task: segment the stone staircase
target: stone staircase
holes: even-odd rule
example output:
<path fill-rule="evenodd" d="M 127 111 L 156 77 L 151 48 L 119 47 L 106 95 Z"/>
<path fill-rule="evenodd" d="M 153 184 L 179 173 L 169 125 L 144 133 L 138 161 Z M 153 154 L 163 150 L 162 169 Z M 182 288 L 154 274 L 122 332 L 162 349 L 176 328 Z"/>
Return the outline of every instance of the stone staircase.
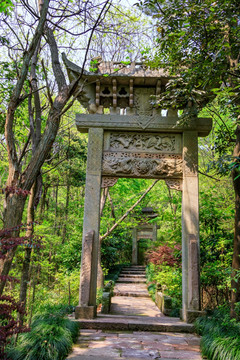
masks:
<path fill-rule="evenodd" d="M 150 297 L 147 289 L 145 273 L 145 269 L 140 266 L 131 266 L 133 267 L 123 268 L 114 288 L 114 295 L 112 298 L 111 310 L 109 314 L 103 314 L 99 313 L 96 319 L 90 320 L 79 319 L 81 329 L 79 338 L 67 360 L 151 360 L 155 359 L 168 360 L 202 360 L 199 347 L 200 338 L 192 334 L 195 331 L 193 325 L 184 323 L 177 318 L 171 318 L 163 315 Z"/>
<path fill-rule="evenodd" d="M 150 297 L 147 289 L 145 273 L 145 268 L 142 266 L 133 265 L 133 266 L 123 268 L 114 288 L 114 295 L 112 298 L 111 309 L 109 314 L 103 314 L 99 313 L 96 319 L 90 320 L 80 319 L 81 327 L 83 329 L 87 329 L 123 331 L 150 331 L 179 332 L 192 333 L 194 329 L 193 325 L 184 323 L 178 318 L 173 318 L 165 316 L 161 313 L 159 309 Z"/>
<path fill-rule="evenodd" d="M 116 283 L 118 284 L 121 283 L 142 284 L 140 283 L 145 284 L 146 282 L 145 266 L 140 266 L 134 265 L 136 266 L 127 267 L 123 268 Z"/>
<path fill-rule="evenodd" d="M 141 266 L 133 265 L 135 266 L 127 267 L 123 268 L 115 285 L 114 292 L 114 296 L 129 297 L 149 297 L 149 296 L 146 285 L 146 280 L 145 267 Z M 127 300 L 130 302 L 130 299 Z M 117 299 L 112 298 L 115 300 Z M 120 301 L 121 303 L 121 298 Z"/>

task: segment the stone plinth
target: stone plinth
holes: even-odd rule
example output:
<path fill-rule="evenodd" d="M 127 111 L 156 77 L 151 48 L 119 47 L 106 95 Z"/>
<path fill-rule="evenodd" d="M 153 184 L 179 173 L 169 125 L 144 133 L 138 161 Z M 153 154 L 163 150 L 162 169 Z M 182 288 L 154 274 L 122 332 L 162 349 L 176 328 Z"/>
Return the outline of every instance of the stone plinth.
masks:
<path fill-rule="evenodd" d="M 191 310 L 187 310 L 186 320 L 185 321 L 189 324 L 193 324 L 197 318 L 201 317 L 206 315 L 206 312 L 204 311 Z M 181 309 L 180 312 L 180 318 L 183 319 L 183 313 Z"/>
<path fill-rule="evenodd" d="M 169 316 L 172 310 L 172 298 L 163 294 L 162 292 L 156 292 L 155 297 L 155 302 L 157 306 L 161 311 L 164 315 Z"/>
<path fill-rule="evenodd" d="M 77 306 L 75 309 L 75 318 L 78 319 L 88 319 L 86 320 L 94 319 L 97 315 L 96 306 Z"/>

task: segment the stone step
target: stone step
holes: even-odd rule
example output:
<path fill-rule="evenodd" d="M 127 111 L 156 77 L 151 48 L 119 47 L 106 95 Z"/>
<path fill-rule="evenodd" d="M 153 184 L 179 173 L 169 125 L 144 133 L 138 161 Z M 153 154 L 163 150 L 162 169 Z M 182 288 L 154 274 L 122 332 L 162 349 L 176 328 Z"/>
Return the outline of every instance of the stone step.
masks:
<path fill-rule="evenodd" d="M 131 292 L 132 291 L 117 291 L 117 290 L 113 292 L 114 294 L 114 296 L 132 297 L 142 297 L 146 298 L 145 297 L 149 298 L 149 294 L 148 291 L 137 291 L 139 292 L 135 291 Z"/>
<path fill-rule="evenodd" d="M 131 278 L 146 278 L 145 274 L 122 274 L 122 273 L 118 276 L 120 277 L 129 278 L 133 277 Z"/>
<path fill-rule="evenodd" d="M 129 274 L 142 275 L 146 275 L 146 272 L 144 271 L 138 271 L 132 270 L 134 271 L 129 271 L 126 270 L 121 272 L 123 274 Z"/>
<path fill-rule="evenodd" d="M 177 318 L 169 318 L 167 317 L 157 318 L 134 316 L 110 315 L 101 315 L 96 318 L 91 320 L 81 319 L 77 320 L 81 323 L 81 329 L 111 330 L 114 331 L 135 331 L 158 332 L 173 332 L 194 333 L 194 325 L 185 323 L 181 321 Z"/>
<path fill-rule="evenodd" d="M 145 267 L 125 267 L 121 269 L 124 270 L 129 270 L 127 271 L 132 270 L 141 271 L 145 271 Z"/>
<path fill-rule="evenodd" d="M 118 282 L 123 283 L 145 283 L 146 281 L 146 279 L 138 278 L 125 278 L 119 277 L 117 281 L 115 282 L 120 283 Z"/>

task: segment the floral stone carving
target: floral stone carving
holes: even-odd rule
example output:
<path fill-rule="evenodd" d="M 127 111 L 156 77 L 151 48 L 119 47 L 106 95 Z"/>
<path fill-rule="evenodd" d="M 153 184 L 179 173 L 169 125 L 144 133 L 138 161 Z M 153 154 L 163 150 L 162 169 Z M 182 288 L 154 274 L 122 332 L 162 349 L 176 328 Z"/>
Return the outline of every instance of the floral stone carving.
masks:
<path fill-rule="evenodd" d="M 164 134 L 159 135 L 153 134 L 144 134 L 140 133 L 136 134 L 128 133 L 110 133 L 110 144 L 109 146 L 110 150 L 114 150 L 118 151 L 125 150 L 145 151 L 176 152 L 176 135 Z"/>
<path fill-rule="evenodd" d="M 123 155 L 123 157 L 121 153 L 111 153 L 107 152 L 109 153 L 104 153 L 103 159 L 102 170 L 102 175 L 107 176 L 127 177 L 146 178 L 157 178 L 182 177 L 182 160 L 170 157 L 154 158 L 142 158 L 140 153 L 138 157 L 136 155 L 134 157 Z"/>
<path fill-rule="evenodd" d="M 175 190 L 182 191 L 182 180 L 180 179 L 166 179 L 165 182 L 167 186 L 171 189 Z"/>
<path fill-rule="evenodd" d="M 102 179 L 101 188 L 111 187 L 115 185 L 117 183 L 118 179 L 117 177 L 107 177 L 103 176 Z"/>

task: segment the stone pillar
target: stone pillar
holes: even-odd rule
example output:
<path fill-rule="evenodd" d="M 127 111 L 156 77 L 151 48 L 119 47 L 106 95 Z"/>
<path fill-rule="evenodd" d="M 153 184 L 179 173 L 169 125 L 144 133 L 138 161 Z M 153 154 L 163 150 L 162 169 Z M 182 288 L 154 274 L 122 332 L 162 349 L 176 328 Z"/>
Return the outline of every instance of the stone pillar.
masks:
<path fill-rule="evenodd" d="M 182 280 L 183 320 L 189 322 L 191 321 L 191 317 L 195 315 L 198 316 L 200 309 L 200 285 L 199 264 L 200 260 L 199 241 L 199 222 L 198 177 L 197 169 L 198 163 L 198 135 L 196 131 L 185 131 L 183 134 L 183 180 L 182 203 Z"/>
<path fill-rule="evenodd" d="M 157 226 L 155 223 L 153 226 L 152 235 L 152 239 L 153 241 L 157 241 Z"/>
<path fill-rule="evenodd" d="M 133 265 L 137 265 L 138 263 L 138 252 L 137 235 L 137 230 L 135 227 L 132 231 L 132 263 Z"/>
<path fill-rule="evenodd" d="M 83 232 L 82 255 L 80 285 L 79 307 L 77 305 L 75 314 L 76 318 L 93 318 L 96 314 L 96 298 L 97 278 L 98 260 L 99 238 L 100 210 L 101 175 L 103 144 L 103 129 L 99 128 L 89 128 L 88 145 L 87 168 L 86 175 L 85 198 L 84 211 Z M 92 248 L 91 250 L 85 243 L 91 231 L 93 235 Z M 91 263 L 86 265 L 85 256 Z M 85 274 L 86 271 L 90 272 L 91 276 Z M 91 251 L 91 257 L 89 255 Z"/>

